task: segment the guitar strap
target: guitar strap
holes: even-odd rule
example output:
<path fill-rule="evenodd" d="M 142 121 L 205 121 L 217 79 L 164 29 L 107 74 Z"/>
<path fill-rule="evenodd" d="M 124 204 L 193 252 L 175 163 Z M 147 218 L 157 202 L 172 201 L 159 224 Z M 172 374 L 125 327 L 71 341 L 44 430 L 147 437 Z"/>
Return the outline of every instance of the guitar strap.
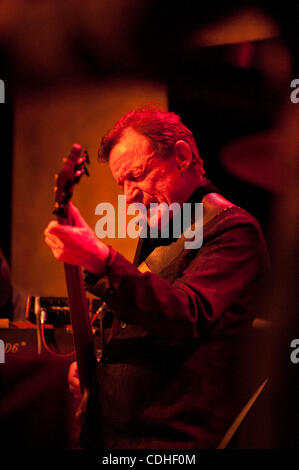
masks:
<path fill-rule="evenodd" d="M 146 272 L 151 272 L 155 274 L 158 274 L 178 256 L 184 249 L 185 236 L 182 233 L 182 236 L 169 245 L 165 246 L 159 246 L 154 249 L 142 263 L 138 266 L 138 270 L 143 273 Z"/>
<path fill-rule="evenodd" d="M 188 228 L 180 235 L 182 236 L 170 244 L 165 246 L 164 245 L 156 247 L 138 267 L 138 269 L 142 272 L 150 271 L 156 274 L 160 273 L 176 258 L 185 250 L 185 242 L 191 241 L 184 235 L 187 233 L 194 232 L 195 229 L 197 233 L 201 230 L 201 239 L 203 239 L 204 230 L 208 223 L 212 221 L 215 216 L 228 209 L 235 206 L 227 201 L 218 196 L 211 194 L 207 194 L 204 200 L 203 213 L 202 218 L 192 222 Z M 140 257 L 141 247 L 139 244 L 136 251 Z M 137 256 L 135 256 L 134 263 L 138 262 Z"/>

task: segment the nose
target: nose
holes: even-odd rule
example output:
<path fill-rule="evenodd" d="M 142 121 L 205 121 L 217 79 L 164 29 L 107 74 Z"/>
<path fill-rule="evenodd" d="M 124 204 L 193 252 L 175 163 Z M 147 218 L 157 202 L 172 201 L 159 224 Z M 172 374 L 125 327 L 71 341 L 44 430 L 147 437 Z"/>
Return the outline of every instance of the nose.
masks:
<path fill-rule="evenodd" d="M 142 202 L 142 192 L 138 186 L 137 187 L 135 182 L 125 181 L 124 186 L 124 193 L 126 196 L 126 200 L 127 204 L 130 204 L 134 202 Z"/>

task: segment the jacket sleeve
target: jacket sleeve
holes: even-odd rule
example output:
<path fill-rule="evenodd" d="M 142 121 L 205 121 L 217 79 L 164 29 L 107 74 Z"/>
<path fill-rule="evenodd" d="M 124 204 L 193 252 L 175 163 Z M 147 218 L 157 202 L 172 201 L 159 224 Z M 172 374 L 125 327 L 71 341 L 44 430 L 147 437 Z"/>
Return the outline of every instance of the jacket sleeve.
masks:
<path fill-rule="evenodd" d="M 100 297 L 124 321 L 128 321 L 142 326 L 153 335 L 170 339 L 197 338 L 205 326 L 215 321 L 231 306 L 244 297 L 250 301 L 250 297 L 255 296 L 257 284 L 261 275 L 260 264 L 264 258 L 264 246 L 262 242 L 260 230 L 254 224 L 246 223 L 219 232 L 199 249 L 195 257 L 179 278 L 172 283 L 155 274 L 148 272 L 142 273 L 121 255 L 112 248 L 110 261 L 106 275 L 98 278 L 86 272 L 85 281 L 87 290 Z"/>

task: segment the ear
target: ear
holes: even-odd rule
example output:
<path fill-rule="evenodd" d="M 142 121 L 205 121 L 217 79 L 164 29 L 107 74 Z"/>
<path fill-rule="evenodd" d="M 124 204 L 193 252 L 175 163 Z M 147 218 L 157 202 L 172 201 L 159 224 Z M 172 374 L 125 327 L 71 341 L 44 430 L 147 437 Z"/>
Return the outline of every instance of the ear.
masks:
<path fill-rule="evenodd" d="M 179 170 L 183 172 L 187 170 L 189 167 L 191 163 L 193 155 L 192 156 L 192 151 L 188 143 L 182 140 L 180 140 L 176 142 L 174 147 L 175 149 L 176 163 Z"/>

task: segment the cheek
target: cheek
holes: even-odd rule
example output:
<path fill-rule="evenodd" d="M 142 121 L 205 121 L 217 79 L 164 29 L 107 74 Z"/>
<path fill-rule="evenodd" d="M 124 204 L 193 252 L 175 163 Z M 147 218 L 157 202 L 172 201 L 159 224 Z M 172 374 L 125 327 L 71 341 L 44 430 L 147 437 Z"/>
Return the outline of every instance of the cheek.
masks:
<path fill-rule="evenodd" d="M 175 192 L 177 187 L 181 182 L 180 178 L 180 174 L 177 169 L 172 166 L 167 167 L 164 172 L 159 174 L 159 178 L 157 182 L 157 186 L 161 190 L 166 191 L 171 194 L 171 193 Z"/>
<path fill-rule="evenodd" d="M 159 178 L 158 175 L 150 178 L 146 181 L 144 182 L 143 189 L 146 192 L 152 195 L 157 196 L 163 194 L 165 191 L 166 186 L 165 183 L 165 179 L 162 179 L 159 175 Z"/>
<path fill-rule="evenodd" d="M 171 162 L 166 162 L 162 165 L 160 165 L 153 170 L 144 180 L 139 186 L 141 190 L 152 195 L 160 196 L 160 199 L 168 200 L 170 195 L 175 191 L 176 186 L 178 183 L 178 178 L 179 174 L 177 168 L 172 165 Z"/>
<path fill-rule="evenodd" d="M 140 183 L 139 184 L 140 189 L 144 190 L 146 192 L 152 193 L 156 191 L 160 184 L 160 179 L 159 181 L 158 175 L 152 173 L 148 175 L 147 175 L 145 179 Z"/>

